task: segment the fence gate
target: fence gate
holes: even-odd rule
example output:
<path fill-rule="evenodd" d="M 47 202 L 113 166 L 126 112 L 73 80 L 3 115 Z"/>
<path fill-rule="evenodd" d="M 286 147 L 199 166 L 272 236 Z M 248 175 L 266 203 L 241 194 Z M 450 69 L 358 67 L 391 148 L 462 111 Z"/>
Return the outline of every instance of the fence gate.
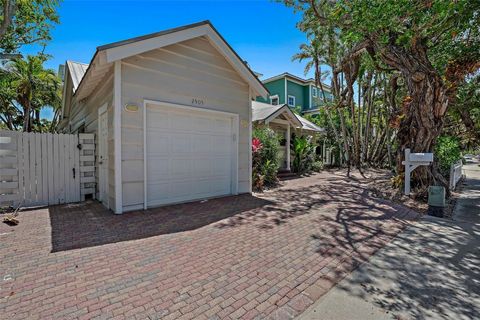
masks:
<path fill-rule="evenodd" d="M 12 131 L 0 131 L 0 205 L 38 206 L 59 204 L 82 201 L 81 177 L 95 169 L 90 162 L 88 167 L 81 165 L 81 159 L 82 145 L 78 135 L 69 134 L 27 133 Z M 93 135 L 90 133 L 91 144 L 85 148 L 91 151 L 93 157 L 94 150 Z"/>

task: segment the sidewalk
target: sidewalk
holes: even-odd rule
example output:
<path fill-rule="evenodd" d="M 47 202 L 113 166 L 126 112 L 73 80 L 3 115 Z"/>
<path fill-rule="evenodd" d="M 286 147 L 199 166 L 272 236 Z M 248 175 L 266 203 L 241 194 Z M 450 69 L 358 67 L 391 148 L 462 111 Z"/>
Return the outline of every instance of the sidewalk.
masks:
<path fill-rule="evenodd" d="M 465 164 L 463 168 L 466 178 L 461 195 L 457 202 L 453 219 L 455 221 L 461 221 L 479 224 L 480 222 L 480 162 L 477 162 Z"/>
<path fill-rule="evenodd" d="M 303 313 L 298 319 L 346 320 L 351 319 L 394 319 L 398 320 L 413 319 L 480 319 L 480 168 L 476 163 L 466 165 L 465 170 L 467 177 L 461 198 L 457 202 L 453 221 L 439 218 L 427 217 L 409 227 L 388 245 L 376 254 L 366 263 L 346 278 Z"/>

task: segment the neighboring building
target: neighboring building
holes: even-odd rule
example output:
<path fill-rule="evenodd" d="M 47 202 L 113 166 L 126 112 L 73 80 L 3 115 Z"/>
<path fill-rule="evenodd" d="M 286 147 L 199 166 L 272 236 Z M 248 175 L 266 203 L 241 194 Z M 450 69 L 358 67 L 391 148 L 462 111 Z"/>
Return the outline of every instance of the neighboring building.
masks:
<path fill-rule="evenodd" d="M 66 65 L 63 106 L 60 127 L 63 132 L 72 133 L 81 132 L 96 133 L 97 154 L 93 163 L 96 173 L 97 199 L 117 213 L 175 203 L 226 195 L 251 192 L 251 138 L 252 118 L 251 101 L 258 96 L 268 97 L 268 91 L 248 67 L 209 22 L 203 22 L 98 47 L 89 65 L 68 61 Z"/>
<path fill-rule="evenodd" d="M 316 86 L 314 79 L 303 79 L 288 73 L 284 73 L 261 81 L 269 91 L 271 93 L 267 99 L 261 97 L 257 98 L 257 101 L 276 105 L 285 104 L 292 108 L 300 107 L 303 114 L 313 113 L 317 113 L 323 104 L 323 95 L 321 90 L 322 89 Z M 333 99 L 330 86 L 322 83 L 326 98 L 329 100 Z"/>

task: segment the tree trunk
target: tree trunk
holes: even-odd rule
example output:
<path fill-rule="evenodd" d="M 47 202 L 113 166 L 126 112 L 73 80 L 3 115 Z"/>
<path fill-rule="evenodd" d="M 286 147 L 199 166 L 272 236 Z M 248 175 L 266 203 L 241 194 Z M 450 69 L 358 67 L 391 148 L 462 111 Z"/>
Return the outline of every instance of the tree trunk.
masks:
<path fill-rule="evenodd" d="M 30 107 L 27 103 L 25 106 L 24 104 L 23 111 L 24 118 L 23 121 L 23 131 L 26 132 L 30 132 L 29 127 L 30 129 Z"/>
<path fill-rule="evenodd" d="M 40 130 L 37 132 L 42 132 L 42 129 L 40 121 L 40 109 L 37 109 L 34 111 L 35 115 L 35 122 L 38 126 L 38 130 Z"/>
<path fill-rule="evenodd" d="M 446 94 L 446 88 L 440 76 L 430 63 L 426 54 L 426 46 L 420 43 L 414 43 L 411 50 L 407 51 L 391 45 L 382 53 L 384 62 L 400 71 L 405 81 L 409 96 L 404 99 L 403 112 L 404 117 L 401 121 L 397 137 L 398 142 L 397 165 L 398 172 L 405 172 L 402 164 L 405 149 L 410 148 L 412 152 L 432 152 L 437 138 L 441 132 L 443 124 L 443 120 L 448 104 L 448 98 Z M 445 180 L 432 166 L 428 167 L 423 166 L 416 169 L 412 176 L 412 187 L 425 187 L 437 180 L 443 184 Z"/>

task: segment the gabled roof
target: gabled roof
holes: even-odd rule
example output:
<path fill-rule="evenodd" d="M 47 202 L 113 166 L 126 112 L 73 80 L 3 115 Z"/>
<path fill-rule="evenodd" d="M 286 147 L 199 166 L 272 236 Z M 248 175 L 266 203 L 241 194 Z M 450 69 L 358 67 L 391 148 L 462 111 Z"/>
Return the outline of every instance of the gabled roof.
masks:
<path fill-rule="evenodd" d="M 77 89 L 89 65 L 87 64 L 71 61 L 67 61 L 66 64 L 70 74 L 72 81 L 73 89 L 74 93 Z"/>
<path fill-rule="evenodd" d="M 268 123 L 282 114 L 286 116 L 287 119 L 291 122 L 294 127 L 301 127 L 302 125 L 296 114 L 292 112 L 290 108 L 286 105 L 273 105 L 256 101 L 252 101 L 252 121 L 263 121 Z"/>
<path fill-rule="evenodd" d="M 324 130 L 306 119 L 297 114 L 293 113 L 290 108 L 286 104 L 280 105 L 273 105 L 256 101 L 252 101 L 252 121 L 254 122 L 258 121 L 269 122 L 277 117 L 281 114 L 285 114 L 295 128 L 309 131 L 318 132 L 324 132 Z"/>
<path fill-rule="evenodd" d="M 80 99 L 86 97 L 101 80 L 106 73 L 112 66 L 114 62 L 131 56 L 198 37 L 206 37 L 211 43 L 225 58 L 245 81 L 249 83 L 252 90 L 255 95 L 266 97 L 269 93 L 263 84 L 246 64 L 218 32 L 209 21 L 203 21 L 201 22 L 133 38 L 104 45 L 98 47 L 79 84 L 75 93 Z M 89 85 L 85 85 L 84 82 L 89 82 Z"/>
<path fill-rule="evenodd" d="M 312 84 L 312 85 L 316 86 L 316 80 L 312 78 L 306 79 L 299 77 L 287 72 L 284 72 L 284 73 L 268 78 L 262 81 L 263 83 L 267 83 L 280 79 L 285 78 L 285 77 L 295 81 L 299 82 L 304 85 Z M 331 88 L 330 86 L 324 83 L 322 83 L 322 85 L 325 89 L 330 90 Z"/>
<path fill-rule="evenodd" d="M 325 130 L 306 119 L 298 115 L 297 116 L 297 117 L 300 121 L 302 124 L 302 129 L 304 130 L 308 130 L 318 132 L 324 132 Z"/>

